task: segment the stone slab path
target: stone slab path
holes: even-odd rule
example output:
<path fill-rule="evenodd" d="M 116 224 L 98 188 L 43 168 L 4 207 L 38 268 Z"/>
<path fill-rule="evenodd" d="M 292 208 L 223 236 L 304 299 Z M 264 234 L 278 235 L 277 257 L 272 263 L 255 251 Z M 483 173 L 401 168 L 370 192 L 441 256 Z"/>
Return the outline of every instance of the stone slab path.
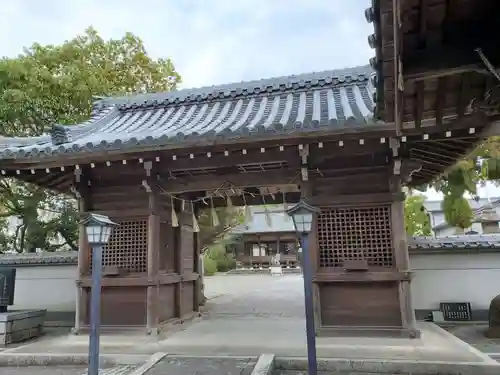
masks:
<path fill-rule="evenodd" d="M 0 374 L 3 375 L 87 375 L 87 368 L 84 366 L 27 366 L 13 367 L 7 366 L 9 367 L 0 367 Z M 135 365 L 124 365 L 122 366 L 115 366 L 111 368 L 104 369 L 100 369 L 99 375 L 126 375 L 138 367 Z"/>
<path fill-rule="evenodd" d="M 166 357 L 145 373 L 145 375 L 231 375 L 250 375 L 255 365 L 257 360 L 252 358 L 210 358 L 174 358 Z"/>

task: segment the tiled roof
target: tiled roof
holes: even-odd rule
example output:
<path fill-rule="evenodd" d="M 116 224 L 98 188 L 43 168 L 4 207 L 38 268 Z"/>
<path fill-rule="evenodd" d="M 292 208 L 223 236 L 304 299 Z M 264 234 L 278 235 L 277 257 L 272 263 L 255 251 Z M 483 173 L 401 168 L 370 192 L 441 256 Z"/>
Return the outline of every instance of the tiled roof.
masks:
<path fill-rule="evenodd" d="M 430 251 L 434 252 L 447 251 L 473 250 L 482 251 L 500 251 L 500 236 L 489 235 L 472 235 L 470 236 L 462 235 L 460 236 L 452 236 L 440 238 L 428 237 L 416 237 L 410 238 L 408 243 L 410 250 L 414 253 Z M 78 253 L 71 251 L 62 251 L 60 252 L 54 252 L 37 254 L 33 253 L 29 254 L 4 254 L 0 255 L 0 266 L 28 266 L 51 265 L 77 265 Z M 275 227 L 274 222 L 273 225 L 267 232 L 278 232 L 283 231 Z M 258 215 L 263 219 L 265 220 L 263 215 Z M 293 231 L 293 224 L 289 221 Z"/>
<path fill-rule="evenodd" d="M 431 237 L 414 237 L 409 239 L 408 244 L 410 249 L 417 250 L 449 250 L 456 249 L 454 250 L 462 249 L 467 250 L 471 249 L 484 250 L 500 250 L 500 235 L 456 235 L 458 236 L 438 237 L 439 238 Z"/>
<path fill-rule="evenodd" d="M 180 147 L 184 145 L 210 143 L 219 140 L 229 141 L 243 137 L 284 135 L 296 132 L 325 131 L 382 124 L 372 121 L 373 98 L 373 88 L 370 81 L 371 69 L 368 65 L 355 68 L 296 75 L 165 93 L 149 94 L 117 98 L 104 98 L 95 103 L 92 118 L 85 123 L 71 126 L 55 125 L 50 134 L 29 138 L 0 138 L 0 158 L 44 157 L 98 151 L 124 149 L 133 150 L 153 146 L 170 146 Z"/>
<path fill-rule="evenodd" d="M 4 254 L 0 255 L 0 266 L 9 266 L 20 265 L 25 266 L 48 265 L 67 264 L 69 265 L 77 263 L 78 253 L 73 251 L 63 251 L 59 252 L 46 252 L 39 254 L 34 253 L 16 254 Z"/>

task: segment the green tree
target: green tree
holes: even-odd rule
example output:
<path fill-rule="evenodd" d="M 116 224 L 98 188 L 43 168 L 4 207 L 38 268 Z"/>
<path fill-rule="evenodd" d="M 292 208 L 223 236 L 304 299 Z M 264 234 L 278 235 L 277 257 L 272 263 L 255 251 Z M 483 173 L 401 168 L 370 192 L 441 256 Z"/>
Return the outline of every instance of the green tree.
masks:
<path fill-rule="evenodd" d="M 221 240 L 229 231 L 237 225 L 243 223 L 244 219 L 243 209 L 235 207 L 223 208 L 217 208 L 216 211 L 217 218 L 214 226 L 213 210 L 209 209 L 205 209 L 200 211 L 198 219 L 200 230 L 199 236 L 201 248 L 203 252 L 210 246 L 214 244 L 217 240 Z"/>
<path fill-rule="evenodd" d="M 129 32 L 121 39 L 103 40 L 95 29 L 89 28 L 82 34 L 60 45 L 46 45 L 34 44 L 16 58 L 4 58 L 0 60 L 0 134 L 4 136 L 16 136 L 39 135 L 56 123 L 74 124 L 88 119 L 96 96 L 110 96 L 174 90 L 181 79 L 170 59 L 154 59 L 148 55 L 141 39 Z M 72 249 L 77 249 L 76 232 L 75 205 L 40 188 L 17 182 L 4 180 L 0 182 L 1 216 L 19 216 L 23 222 L 16 231 L 15 246 L 18 251 L 34 251 L 38 248 L 51 249 L 50 239 L 60 235 Z M 46 223 L 40 220 L 39 213 L 41 209 L 55 211 L 59 215 Z"/>
<path fill-rule="evenodd" d="M 405 219 L 405 227 L 407 235 L 416 236 L 427 236 L 432 234 L 430 222 L 429 217 L 424 205 L 426 198 L 422 195 L 410 195 L 406 198 L 404 207 Z"/>
<path fill-rule="evenodd" d="M 446 222 L 450 225 L 459 228 L 465 229 L 471 226 L 473 219 L 473 212 L 468 200 L 465 195 L 477 196 L 477 186 L 485 183 L 490 180 L 492 176 L 484 166 L 488 163 L 488 157 L 484 150 L 486 149 L 484 145 L 481 145 L 465 158 L 459 161 L 442 176 L 428 185 L 420 187 L 419 190 L 424 191 L 429 188 L 433 188 L 444 195 L 442 206 Z M 486 160 L 481 166 L 481 160 L 486 156 Z"/>

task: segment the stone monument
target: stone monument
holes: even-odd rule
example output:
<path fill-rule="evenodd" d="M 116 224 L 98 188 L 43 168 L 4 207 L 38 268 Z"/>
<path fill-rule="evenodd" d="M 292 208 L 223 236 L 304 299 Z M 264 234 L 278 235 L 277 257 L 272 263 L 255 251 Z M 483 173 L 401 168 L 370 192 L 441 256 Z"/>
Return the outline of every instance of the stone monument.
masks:
<path fill-rule="evenodd" d="M 7 267 L 0 267 L 0 346 L 2 346 L 27 340 L 41 335 L 43 331 L 43 326 L 46 314 L 46 310 L 9 310 L 8 307 L 14 304 L 16 269 Z"/>
<path fill-rule="evenodd" d="M 485 334 L 486 337 L 491 338 L 500 338 L 500 295 L 497 295 L 491 302 L 489 308 L 489 314 L 488 319 L 489 323 L 489 327 Z"/>

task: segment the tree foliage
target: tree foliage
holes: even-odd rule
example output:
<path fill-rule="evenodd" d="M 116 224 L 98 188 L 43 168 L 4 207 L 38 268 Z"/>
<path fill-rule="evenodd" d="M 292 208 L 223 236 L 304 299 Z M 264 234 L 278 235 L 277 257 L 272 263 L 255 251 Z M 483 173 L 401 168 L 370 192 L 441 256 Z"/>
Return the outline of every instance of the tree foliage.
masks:
<path fill-rule="evenodd" d="M 224 235 L 228 233 L 232 228 L 244 221 L 243 211 L 239 208 L 217 208 L 215 211 L 217 218 L 214 226 L 213 209 L 205 209 L 200 211 L 198 221 L 200 227 L 199 240 L 202 251 L 206 250 L 211 245 L 218 240 L 223 242 Z"/>
<path fill-rule="evenodd" d="M 473 219 L 473 211 L 466 196 L 471 196 L 477 199 L 477 187 L 486 185 L 486 182 L 491 182 L 498 185 L 500 178 L 500 137 L 491 137 L 479 145 L 468 155 L 447 171 L 447 173 L 428 185 L 419 187 L 419 191 L 424 191 L 429 188 L 433 188 L 437 191 L 442 193 L 444 197 L 442 204 L 446 222 L 452 226 L 463 229 L 471 227 Z"/>
<path fill-rule="evenodd" d="M 426 236 L 431 235 L 431 226 L 428 214 L 424 206 L 425 200 L 425 196 L 421 195 L 409 195 L 405 201 L 405 227 L 407 235 L 416 236 Z"/>
<path fill-rule="evenodd" d="M 119 96 L 129 94 L 175 90 L 181 78 L 170 59 L 155 59 L 149 56 L 141 39 L 128 32 L 120 39 L 103 40 L 95 29 L 89 28 L 82 34 L 59 45 L 42 45 L 35 43 L 16 58 L 4 58 L 0 60 L 0 134 L 4 136 L 36 136 L 50 129 L 53 124 L 74 124 L 87 120 L 90 116 L 92 104 L 97 96 Z M 77 250 L 77 227 L 75 202 L 34 186 L 13 181 L 1 180 L 0 185 L 0 204 L 2 217 L 19 217 L 21 223 L 16 229 L 11 245 L 18 251 L 55 250 L 60 246 L 54 239 L 59 238 L 71 249 Z M 221 227 L 206 229 L 203 217 L 200 224 L 205 241 L 209 241 L 232 220 L 232 215 L 219 211 Z M 47 220 L 42 220 L 42 211 L 54 214 Z"/>

